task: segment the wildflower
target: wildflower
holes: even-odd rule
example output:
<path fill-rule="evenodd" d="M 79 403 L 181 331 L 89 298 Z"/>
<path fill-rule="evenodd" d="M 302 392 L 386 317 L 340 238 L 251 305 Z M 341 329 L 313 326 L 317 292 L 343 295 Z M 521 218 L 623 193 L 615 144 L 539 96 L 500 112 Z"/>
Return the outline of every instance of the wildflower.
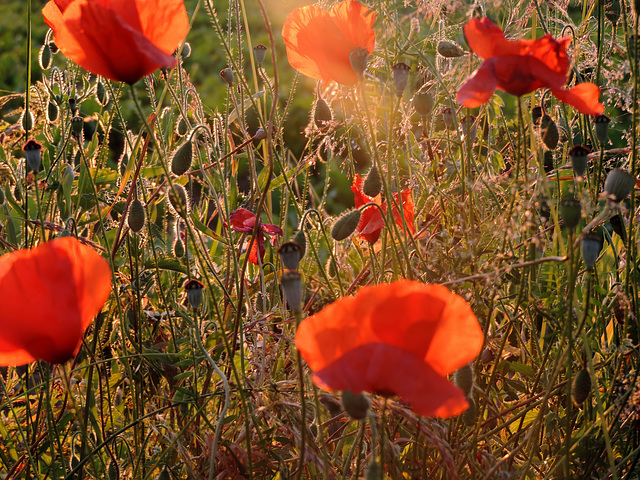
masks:
<path fill-rule="evenodd" d="M 335 81 L 340 84 L 351 85 L 357 83 L 358 77 L 351 65 L 350 52 L 359 47 L 370 53 L 375 49 L 375 33 L 372 27 L 375 18 L 375 14 L 369 14 L 369 9 L 355 0 L 343 0 L 327 12 L 317 6 L 307 6 L 296 9 L 287 16 L 283 26 L 282 33 L 290 65 L 304 75 L 325 81 Z"/>
<path fill-rule="evenodd" d="M 82 244 L 74 237 L 68 236 L 50 241 L 32 249 L 20 250 L 0 256 L 0 350 L 0 365 L 12 366 L 25 364 L 40 359 L 52 363 L 63 363 L 75 355 L 79 350 L 84 332 L 101 309 L 111 290 L 111 275 L 108 263 L 91 248 Z"/>
<path fill-rule="evenodd" d="M 254 264 L 258 265 L 258 251 L 260 258 L 260 264 L 263 261 L 265 253 L 265 246 L 264 248 L 265 239 L 264 235 L 283 235 L 282 228 L 272 224 L 264 224 L 260 223 L 258 229 L 258 234 L 249 253 L 249 261 Z M 230 213 L 230 222 L 232 230 L 237 232 L 248 233 L 253 232 L 256 220 L 255 214 L 244 208 L 240 208 Z"/>
<path fill-rule="evenodd" d="M 539 39 L 514 41 L 506 39 L 502 30 L 487 18 L 473 18 L 463 27 L 468 46 L 485 61 L 468 81 L 457 90 L 457 102 L 469 108 L 477 107 L 487 102 L 493 94 L 496 88 L 517 96 L 521 96 L 541 88 L 548 88 L 554 96 L 563 102 L 571 105 L 584 114 L 593 115 L 600 115 L 605 108 L 598 102 L 599 88 L 591 83 L 581 83 L 568 90 L 563 89 L 567 79 L 569 60 L 566 49 L 571 39 L 567 37 L 557 40 L 548 34 Z"/>
<path fill-rule="evenodd" d="M 384 219 L 379 209 L 374 206 L 366 207 L 362 212 L 358 227 L 359 235 L 371 243 L 375 243 L 379 238 L 381 232 L 385 224 Z M 396 223 L 403 228 L 403 216 L 408 229 L 411 234 L 415 233 L 415 228 L 413 220 L 414 214 L 414 206 L 411 194 L 411 189 L 406 189 L 401 192 L 400 197 L 394 192 L 393 215 Z M 355 207 L 359 208 L 369 203 L 374 202 L 381 206 L 382 210 L 386 212 L 386 203 L 381 201 L 381 194 L 374 197 L 367 196 L 363 191 L 364 179 L 361 178 L 359 174 L 356 174 L 351 187 L 355 198 Z M 402 205 L 402 216 L 396 207 L 396 203 Z"/>
<path fill-rule="evenodd" d="M 146 1 L 141 0 L 119 1 L 77 0 L 50 0 L 42 10 L 45 21 L 53 30 L 55 43 L 67 57 L 88 71 L 110 79 L 132 84 L 161 67 L 172 68 L 177 61 L 172 54 L 184 39 L 188 31 L 188 19 L 183 0 L 168 0 Z"/>
<path fill-rule="evenodd" d="M 362 288 L 355 297 L 344 297 L 301 323 L 296 334 L 296 346 L 314 373 L 313 382 L 321 388 L 331 390 L 351 390 L 355 395 L 363 391 L 389 396 L 395 394 L 408 403 L 419 415 L 447 417 L 462 413 L 468 406 L 464 392 L 446 379 L 446 375 L 465 365 L 478 354 L 483 343 L 483 334 L 476 318 L 465 300 L 440 285 L 426 285 L 415 281 L 401 280 L 392 283 Z"/>

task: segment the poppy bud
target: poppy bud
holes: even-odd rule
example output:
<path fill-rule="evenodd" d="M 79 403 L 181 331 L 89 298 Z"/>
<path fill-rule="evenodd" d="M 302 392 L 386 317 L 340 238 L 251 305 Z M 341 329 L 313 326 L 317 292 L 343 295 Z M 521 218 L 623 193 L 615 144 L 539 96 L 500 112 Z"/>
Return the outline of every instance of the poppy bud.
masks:
<path fill-rule="evenodd" d="M 259 141 L 267 138 L 267 135 L 265 130 L 263 127 L 259 127 L 254 135 L 254 139 Z"/>
<path fill-rule="evenodd" d="M 366 69 L 369 52 L 367 49 L 361 47 L 357 47 L 349 52 L 350 63 L 358 78 L 362 78 Z"/>
<path fill-rule="evenodd" d="M 448 40 L 441 40 L 437 45 L 437 52 L 442 56 L 446 58 L 456 58 L 464 55 L 464 51 L 460 45 L 455 42 Z"/>
<path fill-rule="evenodd" d="M 453 128 L 454 124 L 455 113 L 454 113 L 450 107 L 447 107 L 442 110 L 442 116 L 443 122 L 446 128 L 449 129 Z"/>
<path fill-rule="evenodd" d="M 203 290 L 204 286 L 199 280 L 192 279 L 185 282 L 184 287 L 186 291 L 187 295 L 187 299 L 190 305 L 194 310 L 199 308 L 201 304 L 203 295 Z"/>
<path fill-rule="evenodd" d="M 626 226 L 623 218 L 620 214 L 616 214 L 611 217 L 609 221 L 614 232 L 621 238 L 623 242 L 626 242 Z"/>
<path fill-rule="evenodd" d="M 27 132 L 29 132 L 33 127 L 35 121 L 34 118 L 33 113 L 30 111 L 27 112 L 25 109 L 21 117 L 21 124 L 23 129 Z"/>
<path fill-rule="evenodd" d="M 253 48 L 253 52 L 255 61 L 258 66 L 262 66 L 266 57 L 267 50 L 266 46 L 262 44 L 258 44 Z"/>
<path fill-rule="evenodd" d="M 615 168 L 609 172 L 605 181 L 604 190 L 611 201 L 618 203 L 625 199 L 632 191 L 634 186 L 636 185 L 636 181 L 632 175 L 623 169 Z"/>
<path fill-rule="evenodd" d="M 582 177 L 587 170 L 588 162 L 588 155 L 590 152 L 590 148 L 580 145 L 576 145 L 570 149 L 568 153 L 573 169 L 574 173 L 576 177 Z"/>
<path fill-rule="evenodd" d="M 32 171 L 36 172 L 40 169 L 41 163 L 41 153 L 42 145 L 32 139 L 27 141 L 23 147 L 23 151 L 25 152 L 26 160 L 28 165 Z"/>
<path fill-rule="evenodd" d="M 226 82 L 228 86 L 232 86 L 233 84 L 234 79 L 234 75 L 233 71 L 229 68 L 224 68 L 220 73 L 220 77 Z"/>
<path fill-rule="evenodd" d="M 301 248 L 301 250 L 300 257 L 303 258 L 306 252 L 306 236 L 303 229 L 301 228 L 294 236 L 292 240 L 294 243 L 298 244 Z"/>
<path fill-rule="evenodd" d="M 606 145 L 608 138 L 610 118 L 605 115 L 599 115 L 594 119 L 595 131 L 596 135 L 601 146 L 602 145 Z"/>
<path fill-rule="evenodd" d="M 538 105 L 538 106 L 533 107 L 531 113 L 532 117 L 532 121 L 535 126 L 538 126 L 542 117 L 544 113 L 542 107 Z"/>
<path fill-rule="evenodd" d="M 559 204 L 559 210 L 560 218 L 566 227 L 573 231 L 579 223 L 582 215 L 581 204 L 579 200 L 572 197 L 566 197 L 561 200 Z"/>
<path fill-rule="evenodd" d="M 491 349 L 487 347 L 483 350 L 481 354 L 480 359 L 483 364 L 486 364 L 491 362 L 495 359 L 495 355 Z"/>
<path fill-rule="evenodd" d="M 183 45 L 182 51 L 181 52 L 181 56 L 183 59 L 186 58 L 190 57 L 192 50 L 190 43 L 186 42 Z"/>
<path fill-rule="evenodd" d="M 181 238 L 177 237 L 174 243 L 173 248 L 173 252 L 176 258 L 182 258 L 185 254 L 185 250 L 184 243 L 181 239 Z"/>
<path fill-rule="evenodd" d="M 171 206 L 178 215 L 184 219 L 186 219 L 189 214 L 189 200 L 188 195 L 185 189 L 182 185 L 177 183 L 173 183 L 173 185 L 169 188 L 168 193 L 168 199 Z"/>
<path fill-rule="evenodd" d="M 333 118 L 331 109 L 327 102 L 322 98 L 318 97 L 315 104 L 313 115 L 314 122 L 319 129 L 324 129 L 331 122 Z"/>
<path fill-rule="evenodd" d="M 557 147 L 559 140 L 559 132 L 556 123 L 549 115 L 545 114 L 540 118 L 539 131 L 540 137 L 544 144 L 549 150 L 553 150 Z"/>
<path fill-rule="evenodd" d="M 555 167 L 554 156 L 553 151 L 549 150 L 544 151 L 543 163 L 543 167 L 545 171 L 547 174 L 551 172 Z"/>
<path fill-rule="evenodd" d="M 83 137 L 83 132 L 84 122 L 81 116 L 75 116 L 70 119 L 71 125 L 71 131 L 74 137 L 80 141 Z"/>
<path fill-rule="evenodd" d="M 280 257 L 285 269 L 290 270 L 296 270 L 299 264 L 302 257 L 302 247 L 298 244 L 294 242 L 290 241 L 282 244 L 278 250 L 278 253 Z"/>
<path fill-rule="evenodd" d="M 341 399 L 342 405 L 346 413 L 354 420 L 361 420 L 365 419 L 370 407 L 370 401 L 364 393 L 355 394 L 350 390 L 345 390 L 341 392 Z"/>
<path fill-rule="evenodd" d="M 428 92 L 424 91 L 420 91 L 415 94 L 413 98 L 413 102 L 415 110 L 420 116 L 425 117 L 431 114 L 433 107 L 433 100 L 431 96 Z"/>
<path fill-rule="evenodd" d="M 329 257 L 326 264 L 325 269 L 325 271 L 329 278 L 333 278 L 336 276 L 337 272 L 337 267 L 335 262 L 332 257 Z"/>
<path fill-rule="evenodd" d="M 469 407 L 463 412 L 462 417 L 463 421 L 465 425 L 470 427 L 475 425 L 477 417 L 477 412 L 475 403 L 472 398 L 468 398 Z"/>
<path fill-rule="evenodd" d="M 621 6 L 619 0 L 610 0 L 606 2 L 605 9 L 605 16 L 611 23 L 614 28 L 615 28 L 620 17 L 621 13 Z"/>
<path fill-rule="evenodd" d="M 360 220 L 361 214 L 360 210 L 357 209 L 351 210 L 344 213 L 337 219 L 332 228 L 331 233 L 332 238 L 337 241 L 342 241 L 351 235 L 356 229 Z"/>
<path fill-rule="evenodd" d="M 288 270 L 281 276 L 280 280 L 284 296 L 289 307 L 295 312 L 301 312 L 302 294 L 302 283 L 301 279 L 302 277 L 300 273 L 294 270 Z"/>
<path fill-rule="evenodd" d="M 180 137 L 184 137 L 189 131 L 189 125 L 185 119 L 183 118 L 185 117 L 180 116 L 176 124 L 175 130 L 177 135 Z"/>
<path fill-rule="evenodd" d="M 477 133 L 477 124 L 476 117 L 472 115 L 468 115 L 461 118 L 460 125 L 463 139 L 466 139 L 469 134 L 470 143 L 474 143 Z"/>
<path fill-rule="evenodd" d="M 178 176 L 182 175 L 187 172 L 190 168 L 192 163 L 193 157 L 193 151 L 192 142 L 189 138 L 184 144 L 175 151 L 172 157 L 171 168 L 172 173 Z"/>
<path fill-rule="evenodd" d="M 77 107 L 76 100 L 74 97 L 70 97 L 68 100 L 68 104 L 72 115 L 75 115 L 77 111 Z"/>
<path fill-rule="evenodd" d="M 58 105 L 51 101 L 48 102 L 47 111 L 47 117 L 49 122 L 54 122 L 58 119 L 59 109 Z"/>
<path fill-rule="evenodd" d="M 98 81 L 96 87 L 96 100 L 98 104 L 104 107 L 108 105 L 110 99 L 109 94 L 107 90 L 103 81 Z"/>
<path fill-rule="evenodd" d="M 392 67 L 394 85 L 396 90 L 396 94 L 399 98 L 403 93 L 408 83 L 409 75 L 411 67 L 404 63 L 401 62 L 396 64 Z"/>
<path fill-rule="evenodd" d="M 586 234 L 582 237 L 581 244 L 582 257 L 587 270 L 592 270 L 600 253 L 603 244 L 601 236 L 593 231 Z"/>
<path fill-rule="evenodd" d="M 470 394 L 474 384 L 474 374 L 472 366 L 468 364 L 455 371 L 453 379 L 454 383 L 464 392 L 467 397 Z"/>
<path fill-rule="evenodd" d="M 70 193 L 75 177 L 75 172 L 73 166 L 67 163 L 62 170 L 61 180 L 61 184 L 64 194 L 67 195 Z"/>
<path fill-rule="evenodd" d="M 41 48 L 39 54 L 39 62 L 40 66 L 43 70 L 47 70 L 51 67 L 52 59 L 52 55 L 51 48 L 49 44 L 44 44 Z"/>
<path fill-rule="evenodd" d="M 136 233 L 142 230 L 145 224 L 146 218 L 146 213 L 143 204 L 138 198 L 134 198 L 130 205 L 127 220 L 128 225 L 131 230 Z"/>
<path fill-rule="evenodd" d="M 376 166 L 374 165 L 369 172 L 364 182 L 363 181 L 362 192 L 369 197 L 375 197 L 381 192 L 382 188 L 382 179 L 378 170 Z"/>
<path fill-rule="evenodd" d="M 581 369 L 573 380 L 572 389 L 572 399 L 576 405 L 582 405 L 588 397 L 590 393 L 592 384 L 590 375 L 587 369 Z"/>

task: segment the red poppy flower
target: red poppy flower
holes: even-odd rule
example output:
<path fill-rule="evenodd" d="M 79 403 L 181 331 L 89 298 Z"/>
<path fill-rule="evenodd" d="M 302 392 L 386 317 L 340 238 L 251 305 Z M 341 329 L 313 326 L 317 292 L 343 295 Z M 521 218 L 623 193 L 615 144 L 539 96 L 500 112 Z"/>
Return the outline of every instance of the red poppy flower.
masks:
<path fill-rule="evenodd" d="M 357 228 L 361 237 L 373 244 L 378 240 L 382 230 L 385 225 L 383 217 L 380 211 L 377 207 L 371 206 L 366 208 L 362 211 L 360 220 Z M 381 201 L 381 194 L 374 198 L 368 196 L 362 191 L 364 180 L 359 174 L 355 175 L 351 189 L 354 194 L 355 207 L 358 208 L 372 202 L 376 203 L 381 206 L 382 210 L 386 212 L 386 203 Z M 402 191 L 400 196 L 404 219 L 411 234 L 415 234 L 414 217 L 414 206 L 411 194 L 411 189 L 406 189 Z M 397 193 L 394 193 L 394 202 L 392 208 L 393 213 L 396 224 L 403 228 L 403 219 L 400 213 L 396 207 L 396 203 L 400 204 Z"/>
<path fill-rule="evenodd" d="M 260 264 L 264 260 L 265 249 L 264 245 L 265 241 L 264 233 L 270 236 L 277 235 L 283 236 L 282 228 L 272 224 L 264 224 L 260 223 L 258 231 L 258 235 L 249 253 L 249 261 L 254 264 L 258 265 L 258 251 L 260 256 Z M 237 232 L 248 233 L 253 232 L 256 220 L 255 214 L 244 208 L 241 208 L 231 212 L 230 217 L 231 228 Z"/>
<path fill-rule="evenodd" d="M 20 365 L 39 359 L 52 363 L 63 363 L 75 355 L 79 350 L 84 332 L 101 309 L 111 290 L 111 275 L 108 263 L 90 247 L 82 244 L 74 237 L 63 237 L 45 243 L 33 249 L 21 250 L 0 256 L 0 365 Z"/>
<path fill-rule="evenodd" d="M 489 101 L 496 88 L 517 96 L 521 96 L 541 88 L 548 88 L 554 96 L 563 102 L 571 105 L 581 112 L 590 115 L 602 114 L 604 107 L 599 101 L 599 88 L 591 83 L 581 83 L 568 90 L 564 89 L 570 64 L 566 49 L 571 40 L 567 37 L 557 40 L 548 34 L 539 39 L 514 41 L 506 39 L 502 30 L 487 18 L 473 18 L 465 25 L 464 31 L 468 46 L 485 61 L 469 80 L 458 89 L 457 102 L 469 108 L 477 107 Z"/>
<path fill-rule="evenodd" d="M 110 79 L 132 84 L 161 67 L 172 68 L 177 60 L 171 55 L 187 35 L 188 27 L 188 17 L 182 0 L 50 0 L 42 10 L 45 21 L 53 30 L 55 43 L 64 55 L 88 71 Z"/>
<path fill-rule="evenodd" d="M 351 65 L 349 53 L 357 47 L 365 48 L 369 53 L 373 52 L 375 45 L 375 33 L 372 27 L 375 17 L 374 13 L 368 14 L 370 10 L 355 0 L 344 0 L 333 7 L 329 12 L 315 6 L 307 6 L 296 9 L 288 15 L 283 26 L 282 33 L 290 65 L 304 75 L 325 81 L 335 81 L 340 84 L 351 85 L 357 83 L 358 78 Z"/>
<path fill-rule="evenodd" d="M 476 318 L 465 300 L 440 285 L 428 285 L 412 281 L 402 280 L 391 283 L 361 288 L 356 296 L 342 298 L 300 323 L 295 339 L 296 346 L 314 373 L 313 380 L 319 387 L 328 390 L 350 390 L 356 393 L 366 391 L 387 396 L 395 394 L 408 403 L 419 415 L 447 417 L 462 413 L 469 406 L 462 391 L 444 377 L 476 358 L 483 343 L 483 334 Z"/>

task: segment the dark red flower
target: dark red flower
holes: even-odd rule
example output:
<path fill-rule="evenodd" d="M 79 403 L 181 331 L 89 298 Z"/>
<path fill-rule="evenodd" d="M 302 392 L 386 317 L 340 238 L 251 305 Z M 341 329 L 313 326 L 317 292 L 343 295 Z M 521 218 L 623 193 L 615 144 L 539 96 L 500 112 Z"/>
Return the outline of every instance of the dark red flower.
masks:
<path fill-rule="evenodd" d="M 288 15 L 283 26 L 282 33 L 290 65 L 304 75 L 314 78 L 349 85 L 355 84 L 358 78 L 351 65 L 349 53 L 357 47 L 365 48 L 369 53 L 373 52 L 375 45 L 375 33 L 372 27 L 375 17 L 368 9 L 355 0 L 345 0 L 333 6 L 329 12 L 313 5 L 297 8 Z"/>
<path fill-rule="evenodd" d="M 385 223 L 382 214 L 378 208 L 373 205 L 364 209 L 361 214 L 361 218 L 357 228 L 360 236 L 369 242 L 374 244 L 378 240 Z M 401 192 L 401 204 L 397 193 L 393 194 L 394 200 L 392 208 L 394 218 L 397 225 L 403 228 L 403 215 L 408 229 L 411 234 L 415 234 L 414 217 L 414 206 L 411 194 L 411 189 L 406 189 Z M 381 206 L 382 210 L 386 213 L 386 203 L 382 202 L 380 194 L 375 197 L 370 197 L 362 192 L 364 180 L 359 174 L 355 174 L 351 189 L 354 194 L 355 207 L 359 208 L 371 202 L 376 203 Z M 402 216 L 396 207 L 396 203 L 402 205 Z"/>
<path fill-rule="evenodd" d="M 488 101 L 497 88 L 513 95 L 521 96 L 542 88 L 549 88 L 552 94 L 561 101 L 574 107 L 581 112 L 590 115 L 602 114 L 604 107 L 599 101 L 599 88 L 591 83 L 581 83 L 568 90 L 564 88 L 566 83 L 570 64 L 566 49 L 572 39 L 567 37 L 556 40 L 549 34 L 535 40 L 522 40 L 514 41 L 506 39 L 502 30 L 487 18 L 473 18 L 463 27 L 467 42 L 472 51 L 485 60 L 469 80 L 458 89 L 457 96 L 458 103 L 470 108 L 478 107 Z"/>
<path fill-rule="evenodd" d="M 189 22 L 183 0 L 50 0 L 42 10 L 45 21 L 53 30 L 55 43 L 64 55 L 88 71 L 110 79 L 132 84 L 161 67 L 172 68 L 177 60 L 171 55 L 184 39 L 188 31 Z"/>
<path fill-rule="evenodd" d="M 52 363 L 63 363 L 75 355 L 79 350 L 84 332 L 101 309 L 111 290 L 111 275 L 108 263 L 91 248 L 82 244 L 75 237 L 62 237 L 43 244 L 33 249 L 21 250 L 0 256 L 0 365 L 21 365 L 39 359 Z"/>
<path fill-rule="evenodd" d="M 464 392 L 447 380 L 445 376 L 466 364 L 479 354 L 483 341 L 482 331 L 467 302 L 441 285 L 428 285 L 413 281 L 402 280 L 391 283 L 362 288 L 354 297 L 344 297 L 302 322 L 295 337 L 296 346 L 314 373 L 313 380 L 316 385 L 326 390 L 350 390 L 355 393 L 366 391 L 386 395 L 395 394 L 408 403 L 419 415 L 447 417 L 462 413 L 468 406 Z"/>
<path fill-rule="evenodd" d="M 264 248 L 265 239 L 264 234 L 271 236 L 282 236 L 283 233 L 281 228 L 272 224 L 264 224 L 260 223 L 258 230 L 258 234 L 249 253 L 249 261 L 254 264 L 258 265 L 258 251 L 260 256 L 260 263 L 262 263 L 265 255 L 265 246 Z M 255 214 L 244 208 L 240 208 L 230 213 L 230 224 L 232 229 L 237 232 L 246 233 L 253 232 L 256 220 Z"/>

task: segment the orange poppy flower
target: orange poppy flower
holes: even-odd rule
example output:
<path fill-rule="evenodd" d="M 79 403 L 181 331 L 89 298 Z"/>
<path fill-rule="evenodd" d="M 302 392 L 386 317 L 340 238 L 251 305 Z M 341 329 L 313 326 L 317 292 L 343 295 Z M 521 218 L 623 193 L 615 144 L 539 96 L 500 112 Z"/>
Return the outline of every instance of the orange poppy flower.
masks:
<path fill-rule="evenodd" d="M 355 296 L 342 298 L 300 323 L 295 339 L 296 346 L 314 373 L 312 381 L 321 388 L 332 391 L 350 390 L 356 393 L 366 391 L 387 396 L 395 394 L 408 403 L 419 415 L 447 417 L 462 413 L 469 406 L 462 391 L 444 377 L 477 357 L 483 343 L 483 334 L 476 318 L 467 302 L 441 285 L 428 285 L 413 281 L 402 280 L 391 283 L 361 288 Z"/>
<path fill-rule="evenodd" d="M 33 249 L 20 250 L 0 256 L 0 365 L 21 365 L 39 359 L 52 363 L 63 363 L 75 355 L 79 350 L 84 332 L 101 309 L 111 290 L 111 275 L 108 263 L 91 248 L 82 244 L 75 237 L 63 237 L 45 243 Z"/>
<path fill-rule="evenodd" d="M 110 79 L 132 84 L 161 67 L 172 68 L 177 60 L 171 55 L 187 35 L 188 29 L 188 17 L 182 0 L 130 0 L 126 1 L 104 0 L 50 0 L 42 10 L 45 21 L 53 30 L 55 43 L 64 55 L 88 71 Z"/>
<path fill-rule="evenodd" d="M 307 6 L 296 9 L 287 16 L 283 26 L 282 33 L 290 65 L 304 75 L 325 81 L 335 81 L 340 84 L 351 85 L 357 83 L 358 78 L 351 65 L 349 53 L 357 47 L 365 48 L 369 53 L 373 52 L 375 45 L 375 33 L 372 27 L 375 17 L 373 13 L 369 14 L 369 9 L 355 0 L 344 0 L 333 7 L 329 12 L 315 6 Z"/>
<path fill-rule="evenodd" d="M 360 220 L 357 228 L 361 237 L 373 244 L 377 241 L 385 224 L 380 210 L 376 206 L 371 206 L 366 208 L 362 211 Z M 382 210 L 386 212 L 386 203 L 381 201 L 381 195 L 377 195 L 375 198 L 367 196 L 362 190 L 364 183 L 364 179 L 357 173 L 352 184 L 351 189 L 354 194 L 355 207 L 359 208 L 369 203 L 374 202 L 381 206 Z M 415 234 L 414 217 L 414 206 L 411 194 L 411 189 L 406 189 L 402 191 L 400 196 L 404 219 L 411 234 Z M 396 207 L 396 202 L 400 203 L 397 193 L 394 193 L 393 213 L 396 224 L 403 228 L 403 219 Z"/>
<path fill-rule="evenodd" d="M 458 89 L 457 96 L 458 103 L 470 108 L 478 107 L 488 101 L 497 88 L 513 95 L 521 96 L 541 88 L 548 88 L 554 96 L 585 114 L 598 115 L 604 111 L 604 107 L 599 101 L 599 88 L 591 83 L 581 83 L 568 90 L 564 88 L 566 83 L 570 64 L 566 50 L 571 40 L 567 37 L 556 40 L 549 34 L 535 40 L 522 40 L 514 41 L 506 39 L 502 30 L 487 18 L 473 18 L 464 27 L 465 36 L 470 49 L 485 60 L 469 80 Z"/>

